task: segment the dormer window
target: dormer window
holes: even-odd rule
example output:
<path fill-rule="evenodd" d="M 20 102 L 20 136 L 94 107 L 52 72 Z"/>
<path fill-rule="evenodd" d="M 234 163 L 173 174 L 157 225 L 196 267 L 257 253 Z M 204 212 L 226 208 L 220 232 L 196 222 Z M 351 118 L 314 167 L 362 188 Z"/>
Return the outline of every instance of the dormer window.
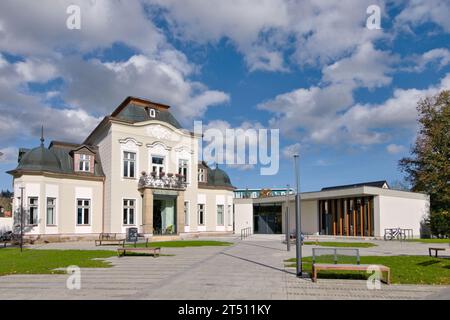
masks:
<path fill-rule="evenodd" d="M 198 182 L 202 182 L 203 183 L 207 182 L 206 173 L 206 169 L 202 168 L 199 168 L 198 171 Z"/>
<path fill-rule="evenodd" d="M 147 113 L 150 118 L 156 118 L 156 110 L 153 108 L 147 107 L 146 109 Z"/>
<path fill-rule="evenodd" d="M 91 164 L 91 155 L 81 154 L 79 156 L 79 163 L 78 170 L 81 171 L 86 172 L 90 172 Z"/>

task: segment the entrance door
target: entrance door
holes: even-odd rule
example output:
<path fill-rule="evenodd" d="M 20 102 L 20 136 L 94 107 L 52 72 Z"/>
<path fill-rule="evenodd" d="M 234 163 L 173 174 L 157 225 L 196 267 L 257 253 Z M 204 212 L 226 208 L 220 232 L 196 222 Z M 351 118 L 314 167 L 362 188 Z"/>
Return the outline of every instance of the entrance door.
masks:
<path fill-rule="evenodd" d="M 174 198 L 155 198 L 153 204 L 153 234 L 160 235 L 167 235 L 176 234 L 176 210 L 175 203 L 176 203 Z"/>
<path fill-rule="evenodd" d="M 281 209 L 281 205 L 271 205 L 269 206 L 254 206 L 254 233 L 259 234 L 282 234 L 282 224 Z"/>

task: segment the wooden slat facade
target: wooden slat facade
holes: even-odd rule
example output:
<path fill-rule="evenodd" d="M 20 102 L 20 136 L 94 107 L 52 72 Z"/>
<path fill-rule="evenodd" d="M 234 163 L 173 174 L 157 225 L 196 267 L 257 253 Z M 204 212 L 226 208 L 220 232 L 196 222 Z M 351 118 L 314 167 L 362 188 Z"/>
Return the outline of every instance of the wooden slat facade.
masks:
<path fill-rule="evenodd" d="M 357 236 L 374 236 L 373 223 L 374 219 L 373 214 L 373 199 L 372 195 L 367 197 L 346 198 L 319 200 L 319 215 L 320 233 L 324 235 Z"/>

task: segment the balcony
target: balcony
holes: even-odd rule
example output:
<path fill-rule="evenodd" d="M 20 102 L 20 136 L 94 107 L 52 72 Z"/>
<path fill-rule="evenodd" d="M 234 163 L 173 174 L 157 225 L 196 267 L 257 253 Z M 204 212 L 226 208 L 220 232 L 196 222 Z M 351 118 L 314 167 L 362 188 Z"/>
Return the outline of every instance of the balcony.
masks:
<path fill-rule="evenodd" d="M 184 176 L 179 174 L 165 173 L 163 172 L 159 174 L 155 172 L 148 174 L 146 172 L 142 172 L 138 185 L 139 189 L 144 188 L 156 188 L 165 189 L 186 190 L 186 180 Z"/>

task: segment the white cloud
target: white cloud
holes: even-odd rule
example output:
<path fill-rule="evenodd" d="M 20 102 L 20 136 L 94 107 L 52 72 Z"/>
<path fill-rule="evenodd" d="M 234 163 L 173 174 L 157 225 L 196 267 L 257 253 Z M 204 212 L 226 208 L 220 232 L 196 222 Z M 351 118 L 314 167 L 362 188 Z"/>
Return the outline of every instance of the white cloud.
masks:
<path fill-rule="evenodd" d="M 0 164 L 13 163 L 17 161 L 18 149 L 15 147 L 8 147 L 0 149 Z"/>
<path fill-rule="evenodd" d="M 292 159 L 293 156 L 297 154 L 300 154 L 301 147 L 300 143 L 294 143 L 283 148 L 282 150 L 282 154 L 285 158 L 290 159 Z"/>
<path fill-rule="evenodd" d="M 396 154 L 404 152 L 406 149 L 406 147 L 402 145 L 392 144 L 388 144 L 386 148 L 387 152 L 391 154 Z"/>
<path fill-rule="evenodd" d="M 438 85 L 423 89 L 395 89 L 392 97 L 379 104 L 352 104 L 345 108 L 339 108 L 343 102 L 329 100 L 331 105 L 320 103 L 325 92 L 329 87 L 321 88 L 313 87 L 309 89 L 299 89 L 277 96 L 273 100 L 260 104 L 259 108 L 273 112 L 275 116 L 271 121 L 272 125 L 278 127 L 287 134 L 294 136 L 302 143 L 312 142 L 321 144 L 348 145 L 362 146 L 386 142 L 390 139 L 392 132 L 403 130 L 414 131 L 417 127 L 417 113 L 416 109 L 417 103 L 423 97 L 432 95 L 441 90 L 450 88 L 450 74 L 447 74 Z M 336 94 L 336 99 L 340 101 L 340 95 Z M 352 99 L 346 99 L 347 104 Z"/>
<path fill-rule="evenodd" d="M 23 138 L 36 133 L 36 127 L 43 123 L 50 127 L 47 131 L 53 138 L 81 141 L 104 115 L 108 115 L 126 96 L 133 95 L 172 105 L 178 119 L 184 124 L 188 124 L 194 118 L 202 116 L 209 106 L 227 103 L 230 98 L 225 92 L 209 89 L 202 83 L 190 80 L 190 76 L 198 72 L 199 68 L 190 62 L 184 54 L 171 46 L 161 31 L 150 21 L 143 1 L 127 2 L 115 0 L 57 1 L 46 0 L 38 2 L 20 1 L 0 3 L 0 12 L 9 13 L 0 16 L 0 51 L 20 56 L 23 61 L 9 62 L 0 54 L 0 110 L 5 124 L 0 128 L 1 140 L 19 136 Z M 91 54 L 101 57 L 103 51 L 118 43 L 134 49 L 137 53 L 122 61 L 106 61 L 94 58 L 84 58 Z M 71 4 L 81 5 L 81 30 L 70 30 L 66 28 L 66 7 Z M 29 91 L 27 84 L 31 82 L 45 83 L 56 78 L 62 79 L 63 86 L 38 93 Z M 58 97 L 57 101 L 62 101 L 62 105 L 50 105 L 53 97 Z"/>
<path fill-rule="evenodd" d="M 445 32 L 450 33 L 450 21 L 448 17 L 450 10 L 450 2 L 447 0 L 410 0 L 408 1 L 404 1 L 405 7 L 396 17 L 395 22 L 398 29 L 406 29 L 430 22 L 434 23 L 442 28 Z"/>
<path fill-rule="evenodd" d="M 405 71 L 416 72 L 421 72 L 425 70 L 428 65 L 433 64 L 437 65 L 437 68 L 440 69 L 444 67 L 450 63 L 450 51 L 445 48 L 437 48 L 428 51 L 419 56 L 416 55 L 411 57 L 410 59 L 414 66 L 404 68 Z"/>
<path fill-rule="evenodd" d="M 314 2 L 300 1 L 268 0 L 251 1 L 245 0 L 236 0 L 228 1 L 214 0 L 206 1 L 186 0 L 181 2 L 176 0 L 146 0 L 150 3 L 164 9 L 156 12 L 159 16 L 163 16 L 169 24 L 171 30 L 179 39 L 199 43 L 217 43 L 222 39 L 229 39 L 243 55 L 250 70 L 286 71 L 286 67 L 283 55 L 287 51 L 294 52 L 289 60 L 295 61 L 300 65 L 307 65 L 326 64 L 351 52 L 361 44 L 385 37 L 382 30 L 370 30 L 365 27 L 365 22 L 367 18 L 366 11 L 368 6 L 374 4 L 373 0 L 321 1 Z M 383 8 L 383 4 L 375 1 Z"/>
<path fill-rule="evenodd" d="M 166 41 L 162 34 L 147 18 L 141 1 L 95 0 L 63 0 L 59 1 L 47 0 L 37 1 L 17 0 L 17 1 L 0 1 L 0 12 L 5 13 L 1 16 L 0 41 L 0 51 L 7 51 L 15 54 L 54 55 L 56 51 L 64 55 L 74 51 L 88 52 L 100 48 L 107 48 L 118 41 L 138 49 L 147 54 L 151 54 L 157 51 L 159 47 L 166 46 Z M 79 5 L 81 10 L 81 30 L 69 30 L 66 26 L 66 21 L 69 16 L 66 12 L 67 7 L 73 4 Z"/>

